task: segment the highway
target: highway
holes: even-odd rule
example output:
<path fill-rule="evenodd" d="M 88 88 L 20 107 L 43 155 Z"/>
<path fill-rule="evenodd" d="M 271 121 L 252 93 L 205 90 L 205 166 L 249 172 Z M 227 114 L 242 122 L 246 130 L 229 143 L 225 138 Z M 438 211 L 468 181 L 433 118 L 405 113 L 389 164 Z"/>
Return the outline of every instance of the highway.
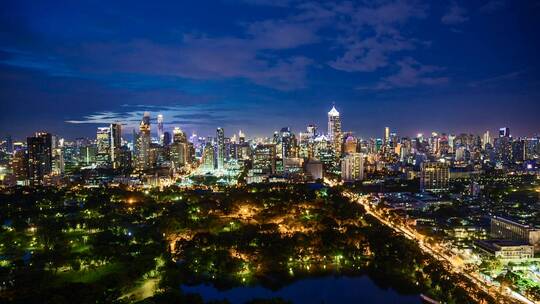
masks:
<path fill-rule="evenodd" d="M 421 250 L 447 265 L 449 270 L 464 276 L 476 285 L 478 289 L 490 294 L 501 303 L 520 303 L 534 304 L 534 302 L 528 300 L 521 295 L 509 290 L 505 292 L 501 292 L 500 288 L 482 279 L 479 273 L 475 272 L 470 273 L 463 270 L 461 261 L 451 253 L 436 244 L 431 245 L 423 241 L 423 236 L 405 225 L 398 223 L 393 223 L 389 221 L 373 207 L 367 196 L 362 196 L 348 191 L 343 194 L 353 201 L 362 205 L 368 214 L 372 216 L 385 225 L 404 235 L 407 238 L 416 242 Z"/>

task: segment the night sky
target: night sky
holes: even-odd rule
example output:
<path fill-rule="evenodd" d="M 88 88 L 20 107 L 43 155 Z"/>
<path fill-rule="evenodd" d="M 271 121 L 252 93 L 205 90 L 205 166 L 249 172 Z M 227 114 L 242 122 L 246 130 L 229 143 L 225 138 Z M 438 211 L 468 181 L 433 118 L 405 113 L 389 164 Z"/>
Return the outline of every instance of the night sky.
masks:
<path fill-rule="evenodd" d="M 2 1 L 0 16 L 0 134 L 23 138 L 41 129 L 69 138 L 95 135 L 96 127 L 119 121 L 127 124 L 125 130 L 139 122 L 144 111 L 150 111 L 155 122 L 156 113 L 163 113 L 167 129 L 178 126 L 190 133 L 214 134 L 216 126 L 224 127 L 228 136 L 240 128 L 249 136 L 266 135 L 285 126 L 301 132 L 311 122 L 326 130 L 326 115 L 334 101 L 342 116 L 343 128 L 363 137 L 382 136 L 384 125 L 403 136 L 424 132 L 479 133 L 508 125 L 515 136 L 540 134 L 540 1 L 487 0 L 483 1 L 367 1 L 345 2 L 269 0 L 177 1 L 42 1 Z"/>

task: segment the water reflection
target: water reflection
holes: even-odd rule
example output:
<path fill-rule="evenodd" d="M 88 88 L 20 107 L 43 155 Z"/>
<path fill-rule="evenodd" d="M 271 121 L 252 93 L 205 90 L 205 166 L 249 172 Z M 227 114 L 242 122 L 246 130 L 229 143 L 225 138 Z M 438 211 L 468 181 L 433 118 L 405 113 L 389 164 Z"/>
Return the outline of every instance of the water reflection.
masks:
<path fill-rule="evenodd" d="M 219 290 L 210 285 L 182 286 L 182 290 L 185 292 L 199 293 L 205 301 L 226 299 L 233 303 L 243 303 L 254 298 L 280 298 L 291 301 L 295 304 L 332 303 L 392 303 L 413 304 L 423 303 L 420 299 L 419 295 L 403 295 L 392 289 L 384 289 L 378 286 L 367 276 L 354 277 L 334 276 L 326 276 L 328 277 L 310 278 L 302 279 L 275 291 L 260 286 L 248 287 L 238 287 L 226 290 Z"/>

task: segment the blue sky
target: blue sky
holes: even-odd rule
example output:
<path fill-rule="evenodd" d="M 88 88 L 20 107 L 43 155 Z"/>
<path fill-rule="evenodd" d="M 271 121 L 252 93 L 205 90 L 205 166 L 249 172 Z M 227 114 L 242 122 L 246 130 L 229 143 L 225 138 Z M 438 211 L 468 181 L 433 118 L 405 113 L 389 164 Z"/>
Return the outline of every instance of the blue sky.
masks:
<path fill-rule="evenodd" d="M 249 136 L 266 135 L 287 125 L 297 132 L 313 122 L 325 130 L 326 114 L 333 101 L 342 114 L 343 128 L 363 137 L 380 136 L 385 125 L 401 135 L 411 135 L 421 132 L 481 132 L 508 125 L 514 135 L 540 134 L 540 2 L 497 0 L 473 1 L 303 1 L 284 0 L 162 1 L 17 1 L 4 1 L 0 20 L 0 133 L 21 138 L 41 129 L 68 137 L 94 136 L 96 127 L 115 121 L 125 122 L 127 130 L 139 121 L 144 111 L 164 114 L 166 128 L 178 127 L 201 134 L 213 134 L 217 126 L 225 127 L 227 135 L 241 128 Z"/>

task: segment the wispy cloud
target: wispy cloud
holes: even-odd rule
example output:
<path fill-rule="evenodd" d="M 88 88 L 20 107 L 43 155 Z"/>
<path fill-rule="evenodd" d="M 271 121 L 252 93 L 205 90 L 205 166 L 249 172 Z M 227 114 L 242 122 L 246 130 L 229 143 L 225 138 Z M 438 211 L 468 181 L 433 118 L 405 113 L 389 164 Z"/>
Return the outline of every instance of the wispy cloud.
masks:
<path fill-rule="evenodd" d="M 479 80 L 473 81 L 468 84 L 471 87 L 479 87 L 492 85 L 498 83 L 502 81 L 512 80 L 517 78 L 522 75 L 526 72 L 526 69 L 521 69 L 523 70 L 519 70 L 495 76 L 486 78 Z"/>
<path fill-rule="evenodd" d="M 480 7 L 480 12 L 485 13 L 492 13 L 499 10 L 504 8 L 506 4 L 507 3 L 503 0 L 489 0 L 487 3 Z"/>
<path fill-rule="evenodd" d="M 399 88 L 407 88 L 425 85 L 438 85 L 448 83 L 449 79 L 450 78 L 436 75 L 445 69 L 443 68 L 431 65 L 424 65 L 420 63 L 412 58 L 408 57 L 398 62 L 397 65 L 399 68 L 398 72 L 389 76 L 384 78 L 373 86 L 366 86 L 358 87 L 358 89 L 365 90 L 387 90 Z"/>
<path fill-rule="evenodd" d="M 350 3 L 341 4 L 335 8 L 337 13 L 349 15 L 345 20 L 350 19 L 350 24 L 343 24 L 342 28 L 347 29 L 340 40 L 340 45 L 345 51 L 343 55 L 330 62 L 330 66 L 336 69 L 351 72 L 359 71 L 364 72 L 374 71 L 380 68 L 388 66 L 390 55 L 397 52 L 414 49 L 418 41 L 414 39 L 403 37 L 399 27 L 413 19 L 425 18 L 426 14 L 426 6 L 410 1 L 392 1 L 380 3 L 374 6 L 355 6 Z"/>
<path fill-rule="evenodd" d="M 233 114 L 232 110 L 225 107 L 220 107 L 215 105 L 167 106 L 129 105 L 124 105 L 121 109 L 114 111 L 103 111 L 84 116 L 80 119 L 65 120 L 65 122 L 71 124 L 89 124 L 104 125 L 121 122 L 124 125 L 126 132 L 137 128 L 142 118 L 144 112 L 150 112 L 151 117 L 154 121 L 159 113 L 164 116 L 166 126 L 180 126 L 189 128 L 191 127 L 209 124 L 223 123 L 232 124 L 238 121 Z"/>
<path fill-rule="evenodd" d="M 443 24 L 450 25 L 455 25 L 463 23 L 469 20 L 469 18 L 467 15 L 467 10 L 459 5 L 455 2 L 453 2 L 448 9 L 448 11 L 442 16 L 441 21 Z"/>

